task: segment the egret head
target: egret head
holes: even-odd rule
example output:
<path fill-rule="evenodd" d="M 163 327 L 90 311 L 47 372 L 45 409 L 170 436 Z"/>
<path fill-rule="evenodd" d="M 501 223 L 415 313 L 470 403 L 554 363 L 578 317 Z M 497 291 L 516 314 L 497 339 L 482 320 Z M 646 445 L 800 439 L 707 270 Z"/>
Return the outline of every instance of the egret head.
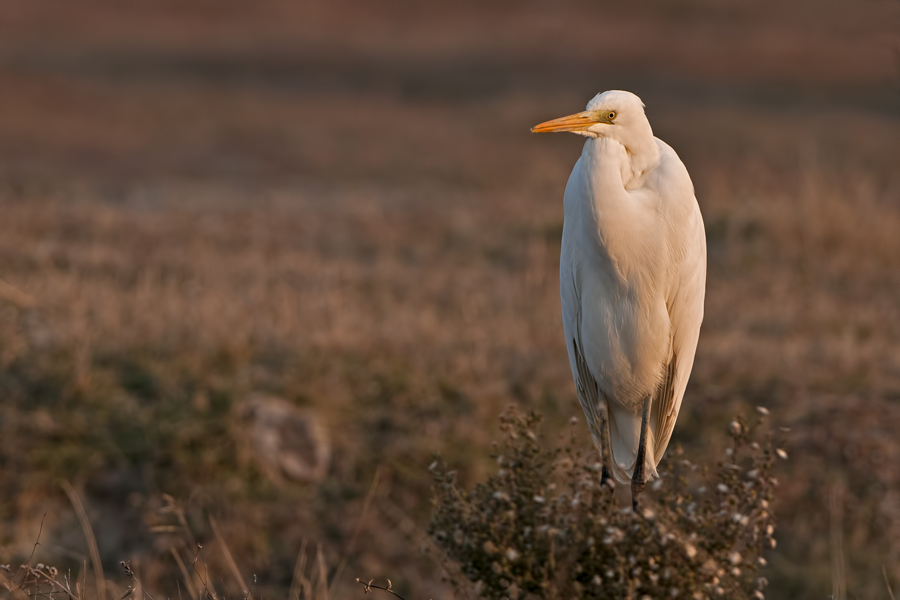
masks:
<path fill-rule="evenodd" d="M 532 128 L 531 132 L 570 132 L 590 138 L 604 138 L 616 141 L 626 149 L 628 158 L 627 163 L 623 167 L 623 183 L 629 188 L 641 180 L 641 176 L 659 163 L 659 151 L 648 120 L 644 112 L 644 105 L 638 96 L 627 91 L 613 90 L 598 94 L 588 104 L 585 111 L 539 124 Z"/>
<path fill-rule="evenodd" d="M 644 104 L 637 95 L 626 91 L 611 90 L 599 94 L 589 101 L 585 111 L 542 123 L 532 128 L 531 132 L 570 132 L 591 138 L 606 137 L 617 141 L 630 150 L 636 146 L 644 146 L 648 139 L 652 140 L 652 131 L 644 112 Z"/>

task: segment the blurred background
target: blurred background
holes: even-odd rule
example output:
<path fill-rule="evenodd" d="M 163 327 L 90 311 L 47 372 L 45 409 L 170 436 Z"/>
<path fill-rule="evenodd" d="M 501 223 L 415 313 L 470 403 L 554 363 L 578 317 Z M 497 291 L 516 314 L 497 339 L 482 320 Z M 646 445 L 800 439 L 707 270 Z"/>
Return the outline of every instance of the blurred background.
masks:
<path fill-rule="evenodd" d="M 470 486 L 492 472 L 489 443 L 498 437 L 498 415 L 509 403 L 543 412 L 550 442 L 578 409 L 561 332 L 557 274 L 563 188 L 583 142 L 574 135 L 532 136 L 530 125 L 577 111 L 598 91 L 627 88 L 643 98 L 654 132 L 677 150 L 692 175 L 708 231 L 709 269 L 706 316 L 692 377 L 674 439 L 696 463 L 721 458 L 729 418 L 766 406 L 775 423 L 791 428 L 789 458 L 779 466 L 778 543 L 765 570 L 772 599 L 824 598 L 843 557 L 852 598 L 887 598 L 882 567 L 900 588 L 900 56 L 900 4 L 894 0 L 661 0 L 629 5 L 612 2 L 213 2 L 0 1 L 0 563 L 23 564 L 43 528 L 34 559 L 79 572 L 89 548 L 61 481 L 69 481 L 85 504 L 108 579 L 123 588 L 130 580 L 116 565 L 127 559 L 151 593 L 173 598 L 186 585 L 179 567 L 196 554 L 184 526 L 198 539 L 218 590 L 239 594 L 208 516 L 212 515 L 244 578 L 266 597 L 285 597 L 301 548 L 337 582 L 332 597 L 362 596 L 352 579 L 389 578 L 407 599 L 452 597 L 425 531 L 431 510 L 428 465 L 438 451 Z"/>

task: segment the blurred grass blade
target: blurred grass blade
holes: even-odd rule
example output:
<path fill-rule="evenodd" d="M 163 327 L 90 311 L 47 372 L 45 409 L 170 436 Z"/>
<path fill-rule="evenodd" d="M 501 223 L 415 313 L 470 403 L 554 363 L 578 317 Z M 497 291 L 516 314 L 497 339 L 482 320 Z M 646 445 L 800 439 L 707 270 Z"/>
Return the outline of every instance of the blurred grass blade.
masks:
<path fill-rule="evenodd" d="M 196 588 L 192 579 L 190 576 L 182 559 L 175 548 L 176 547 L 170 547 L 170 551 L 174 558 L 181 572 L 187 588 L 192 600 L 198 600 L 198 596 Z"/>
<path fill-rule="evenodd" d="M 0 300 L 5 300 L 20 309 L 32 308 L 36 302 L 33 297 L 1 279 L 0 280 Z"/>
<path fill-rule="evenodd" d="M 246 594 L 246 600 L 253 600 L 253 596 L 249 588 L 244 581 L 228 547 L 221 534 L 216 521 L 214 517 L 209 517 L 210 524 L 222 550 L 224 556 L 233 575 L 241 587 L 242 591 Z"/>
<path fill-rule="evenodd" d="M 843 511 L 841 491 L 839 484 L 835 484 L 831 490 L 830 505 L 830 521 L 832 573 L 832 599 L 837 600 L 846 600 L 846 585 L 845 562 L 842 531 L 843 527 Z"/>
<path fill-rule="evenodd" d="M 325 563 L 323 550 L 321 542 L 317 544 L 317 560 L 318 572 L 315 595 L 315 600 L 329 600 L 329 589 L 327 575 L 327 569 Z"/>
<path fill-rule="evenodd" d="M 93 567 L 97 589 L 98 598 L 105 600 L 106 596 L 106 589 L 104 576 L 99 551 L 93 531 L 85 510 L 77 494 L 68 481 L 63 480 L 61 484 L 75 510 L 87 541 Z"/>
<path fill-rule="evenodd" d="M 0 571 L 0 585 L 12 593 L 14 597 L 18 600 L 28 600 L 29 596 L 18 586 L 12 582 Z"/>
<path fill-rule="evenodd" d="M 308 581 L 305 576 L 307 540 L 304 539 L 297 557 L 295 564 L 292 581 L 289 593 L 289 600 L 297 600 L 301 591 L 308 588 Z"/>
<path fill-rule="evenodd" d="M 379 483 L 381 474 L 381 467 L 379 466 L 376 470 L 368 492 L 364 501 L 363 507 L 349 542 L 337 569 L 332 579 L 331 585 L 328 589 L 329 594 L 334 595 L 350 555 L 354 549 L 367 515 Z"/>

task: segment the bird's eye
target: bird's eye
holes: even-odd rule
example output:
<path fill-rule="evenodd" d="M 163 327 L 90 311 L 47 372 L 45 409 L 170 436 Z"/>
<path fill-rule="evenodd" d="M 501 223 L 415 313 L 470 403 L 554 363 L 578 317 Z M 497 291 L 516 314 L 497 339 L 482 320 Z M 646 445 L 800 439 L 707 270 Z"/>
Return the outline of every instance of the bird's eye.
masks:
<path fill-rule="evenodd" d="M 608 120 L 612 121 L 613 120 L 614 120 L 617 115 L 618 114 L 614 111 L 610 111 L 607 115 Z"/>

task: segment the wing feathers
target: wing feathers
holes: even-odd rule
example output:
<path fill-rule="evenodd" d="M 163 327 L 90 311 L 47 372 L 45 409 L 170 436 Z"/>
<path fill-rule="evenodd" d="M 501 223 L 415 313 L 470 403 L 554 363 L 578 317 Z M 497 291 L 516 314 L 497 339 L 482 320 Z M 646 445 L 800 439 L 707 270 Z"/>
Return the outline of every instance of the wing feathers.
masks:
<path fill-rule="evenodd" d="M 653 458 L 656 465 L 661 460 L 677 418 L 677 411 L 675 395 L 675 380 L 677 368 L 677 355 L 673 352 L 671 359 L 666 367 L 664 377 L 660 384 L 653 402 L 653 410 L 655 417 L 653 421 L 654 447 L 656 451 Z"/>
<path fill-rule="evenodd" d="M 574 350 L 577 374 L 575 380 L 577 394 L 579 402 L 586 416 L 593 441 L 603 455 L 601 419 L 598 413 L 599 395 L 599 389 L 585 361 L 577 340 L 573 337 Z"/>

